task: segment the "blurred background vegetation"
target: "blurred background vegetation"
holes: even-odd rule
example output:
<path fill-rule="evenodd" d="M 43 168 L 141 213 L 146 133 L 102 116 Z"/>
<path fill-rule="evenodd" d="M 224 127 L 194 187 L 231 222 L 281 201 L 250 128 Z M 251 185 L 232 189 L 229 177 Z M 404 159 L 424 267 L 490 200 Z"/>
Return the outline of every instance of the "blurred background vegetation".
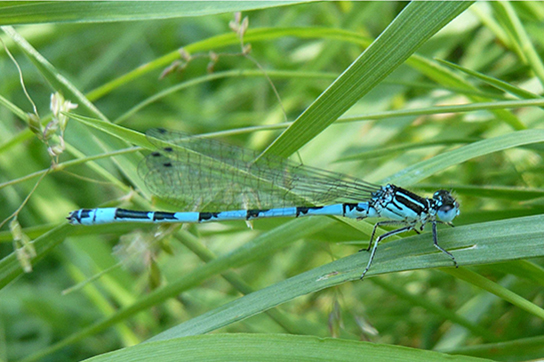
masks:
<path fill-rule="evenodd" d="M 67 148 L 57 159 L 48 153 L 48 146 L 63 144 L 56 136 L 48 145 L 29 130 L 25 112 L 32 112 L 13 62 L 4 51 L 0 52 L 0 214 L 3 221 L 21 206 L 41 176 L 32 174 L 56 166 L 43 178 L 16 218 L 22 229 L 6 224 L 0 234 L 1 273 L 5 286 L 0 293 L 0 360 L 17 360 L 31 356 L 48 360 L 77 360 L 135 344 L 246 295 L 352 254 L 367 244 L 371 225 L 364 223 L 366 232 L 327 218 L 306 224 L 291 240 L 277 240 L 289 219 L 256 220 L 250 230 L 242 221 L 183 227 L 183 231 L 134 224 L 79 228 L 64 224 L 68 212 L 83 207 L 170 208 L 159 200 L 152 200 L 134 171 L 143 153 L 131 149 L 120 156 L 111 154 L 129 148 L 132 140 L 115 131 L 126 143 L 98 128 L 70 119 L 63 136 Z M 39 53 L 31 56 L 9 28 L 0 35 L 21 68 L 26 88 L 46 125 L 51 94 L 58 90 L 79 107 L 71 112 L 100 119 L 67 93 L 65 86 L 83 93 L 109 121 L 138 132 L 158 126 L 196 134 L 215 133 L 224 141 L 262 151 L 294 120 L 377 38 L 406 6 L 404 2 L 322 2 L 273 7 L 243 12 L 250 24 L 244 39 L 246 55 L 229 23 L 235 19 L 233 7 L 225 13 L 202 16 L 98 23 L 48 22 L 46 11 L 37 24 L 18 25 L 14 29 Z M 482 140 L 542 128 L 542 108 L 513 106 L 495 110 L 488 105 L 466 113 L 461 106 L 441 113 L 436 106 L 532 99 L 542 93 L 542 68 L 544 3 L 519 2 L 511 3 L 475 3 L 417 50 L 417 59 L 405 62 L 345 113 L 352 121 L 337 121 L 300 149 L 299 157 L 305 164 L 352 175 L 376 183 L 388 182 L 419 171 L 406 168 Z M 451 273 L 430 269 L 383 274 L 309 293 L 237 323 L 217 324 L 213 330 L 222 333 L 283 333 L 359 340 L 507 360 L 523 360 L 544 355 L 543 258 L 514 262 L 515 255 L 503 255 L 504 264 L 474 265 L 468 269 L 494 285 L 486 289 Z M 459 226 L 544 214 L 542 144 L 532 141 L 520 147 L 469 156 L 415 184 L 403 185 L 426 195 L 439 188 L 453 189 L 461 204 L 461 214 L 454 222 Z M 254 257 L 243 254 L 244 244 L 266 239 L 276 240 Z M 223 269 L 197 269 L 216 255 L 227 256 Z M 34 260 L 30 246 L 14 254 L 28 239 L 45 241 Z M 530 304 L 525 310 L 511 303 L 514 298 Z M 437 60 L 442 59 L 463 67 L 459 70 Z M 45 67 L 39 56 L 45 58 L 53 68 Z M 20 264 L 32 272 L 20 274 Z M 377 253 L 388 253 L 383 245 Z"/>

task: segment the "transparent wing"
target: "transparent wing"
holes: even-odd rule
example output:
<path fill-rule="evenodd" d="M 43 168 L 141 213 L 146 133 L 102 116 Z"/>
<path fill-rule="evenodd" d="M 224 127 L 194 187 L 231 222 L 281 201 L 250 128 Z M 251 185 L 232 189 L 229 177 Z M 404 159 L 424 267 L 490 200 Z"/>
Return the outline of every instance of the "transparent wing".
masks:
<path fill-rule="evenodd" d="M 368 200 L 380 186 L 341 174 L 304 166 L 279 157 L 271 157 L 261 158 L 258 163 L 253 163 L 259 154 L 255 151 L 227 144 L 213 139 L 195 137 L 182 132 L 170 131 L 158 128 L 150 130 L 146 133 L 149 141 L 159 149 L 147 156 L 140 165 L 139 173 L 153 193 L 186 210 L 213 211 L 240 209 L 264 209 L 280 207 L 322 205 L 339 202 L 359 202 Z"/>

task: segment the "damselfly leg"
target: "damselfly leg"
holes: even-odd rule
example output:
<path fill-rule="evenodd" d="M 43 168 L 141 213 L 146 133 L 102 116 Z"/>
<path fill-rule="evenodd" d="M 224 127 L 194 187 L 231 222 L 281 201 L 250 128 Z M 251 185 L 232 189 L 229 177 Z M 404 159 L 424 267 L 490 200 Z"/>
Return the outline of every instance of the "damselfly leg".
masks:
<path fill-rule="evenodd" d="M 360 278 L 362 280 L 369 269 L 371 265 L 375 255 L 377 248 L 378 244 L 383 240 L 388 237 L 414 229 L 414 225 L 410 224 L 403 227 L 386 233 L 379 236 L 374 243 L 368 263 L 365 269 Z M 361 249 L 360 251 L 364 250 L 369 251 L 372 244 L 372 241 L 377 227 L 385 225 L 398 224 L 400 223 L 397 221 L 383 221 L 375 224 L 371 237 L 368 249 Z"/>
<path fill-rule="evenodd" d="M 451 258 L 453 262 L 455 267 L 458 268 L 458 264 L 455 258 L 451 253 L 444 249 L 438 244 L 437 231 L 437 223 L 435 220 L 432 224 L 433 242 L 435 247 L 442 252 L 446 254 Z M 453 227 L 453 224 L 449 224 L 449 225 Z"/>

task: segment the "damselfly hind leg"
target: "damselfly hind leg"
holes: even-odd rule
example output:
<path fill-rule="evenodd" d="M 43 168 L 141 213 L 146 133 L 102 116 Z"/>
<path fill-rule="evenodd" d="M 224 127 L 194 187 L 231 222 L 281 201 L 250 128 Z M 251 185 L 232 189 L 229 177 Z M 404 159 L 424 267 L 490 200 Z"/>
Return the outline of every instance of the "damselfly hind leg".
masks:
<path fill-rule="evenodd" d="M 372 249 L 370 257 L 367 265 L 365 269 L 360 278 L 362 280 L 368 271 L 371 265 L 373 260 L 376 253 L 377 247 L 380 242 L 381 241 L 388 237 L 401 233 L 412 230 L 414 227 L 414 225 L 407 225 L 407 226 L 388 232 L 379 236 L 376 240 Z M 389 224 L 398 224 L 398 221 L 383 221 L 376 224 L 369 244 L 369 248 L 372 243 L 372 239 L 375 230 L 377 226 L 381 226 Z"/>
<path fill-rule="evenodd" d="M 378 227 L 386 225 L 399 224 L 404 224 L 404 223 L 394 220 L 388 220 L 384 221 L 378 222 L 374 225 L 370 238 L 368 247 L 365 250 L 364 248 L 359 250 L 359 252 L 364 251 L 370 251 L 376 230 Z"/>

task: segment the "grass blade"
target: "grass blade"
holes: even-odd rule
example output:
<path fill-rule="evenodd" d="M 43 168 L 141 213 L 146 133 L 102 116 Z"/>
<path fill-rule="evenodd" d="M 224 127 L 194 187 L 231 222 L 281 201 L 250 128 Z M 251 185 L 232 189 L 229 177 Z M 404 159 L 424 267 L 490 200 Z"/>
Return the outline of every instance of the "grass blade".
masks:
<path fill-rule="evenodd" d="M 310 336 L 255 334 L 217 334 L 211 335 L 173 339 L 168 341 L 146 343 L 86 360 L 95 362 L 132 361 L 144 360 L 153 356 L 154 361 L 160 362 L 173 361 L 217 360 L 226 361 L 261 361 L 268 360 L 289 362 L 294 361 L 316 361 L 347 362 L 352 361 L 365 362 L 369 361 L 392 362 L 417 362 L 421 361 L 434 362 L 465 362 L 489 361 L 484 359 L 464 356 L 453 356 L 442 353 L 404 347 L 329 338 L 324 339 Z"/>
<path fill-rule="evenodd" d="M 249 317 L 297 297 L 352 280 L 357 280 L 368 260 L 368 253 L 358 253 L 301 274 L 248 295 L 188 321 L 155 336 L 149 341 L 157 341 L 209 332 Z M 544 239 L 544 215 L 533 216 L 465 226 L 439 231 L 440 245 L 453 253 L 462 267 L 469 265 L 493 263 L 532 257 L 544 256 L 544 250 L 541 246 Z M 381 246 L 367 276 L 397 271 L 451 266 L 451 261 L 434 248 L 431 235 L 427 233 L 390 242 Z"/>
<path fill-rule="evenodd" d="M 33 24 L 56 22 L 60 23 L 75 22 L 81 23 L 94 22 L 130 21 L 200 16 L 258 9 L 286 5 L 304 1 L 217 1 L 212 3 L 197 1 L 171 2 L 140 1 L 136 2 L 116 1 L 91 1 L 75 2 L 40 2 L 4 7 L 0 15 L 0 25 Z"/>
<path fill-rule="evenodd" d="M 288 157 L 334 122 L 361 98 L 407 59 L 429 38 L 472 4 L 471 2 L 411 2 L 406 7 L 371 46 L 342 73 L 297 119 L 263 154 L 273 154 L 284 157 Z M 433 18 L 432 22 L 427 20 Z"/>
<path fill-rule="evenodd" d="M 438 155 L 428 160 L 420 162 L 406 168 L 401 172 L 383 181 L 388 182 L 393 180 L 397 183 L 403 185 L 410 185 L 415 183 L 447 168 L 474 158 L 495 152 L 519 146 L 540 143 L 544 142 L 544 130 L 535 129 L 531 130 L 525 130 L 509 133 L 504 135 L 481 141 Z"/>

